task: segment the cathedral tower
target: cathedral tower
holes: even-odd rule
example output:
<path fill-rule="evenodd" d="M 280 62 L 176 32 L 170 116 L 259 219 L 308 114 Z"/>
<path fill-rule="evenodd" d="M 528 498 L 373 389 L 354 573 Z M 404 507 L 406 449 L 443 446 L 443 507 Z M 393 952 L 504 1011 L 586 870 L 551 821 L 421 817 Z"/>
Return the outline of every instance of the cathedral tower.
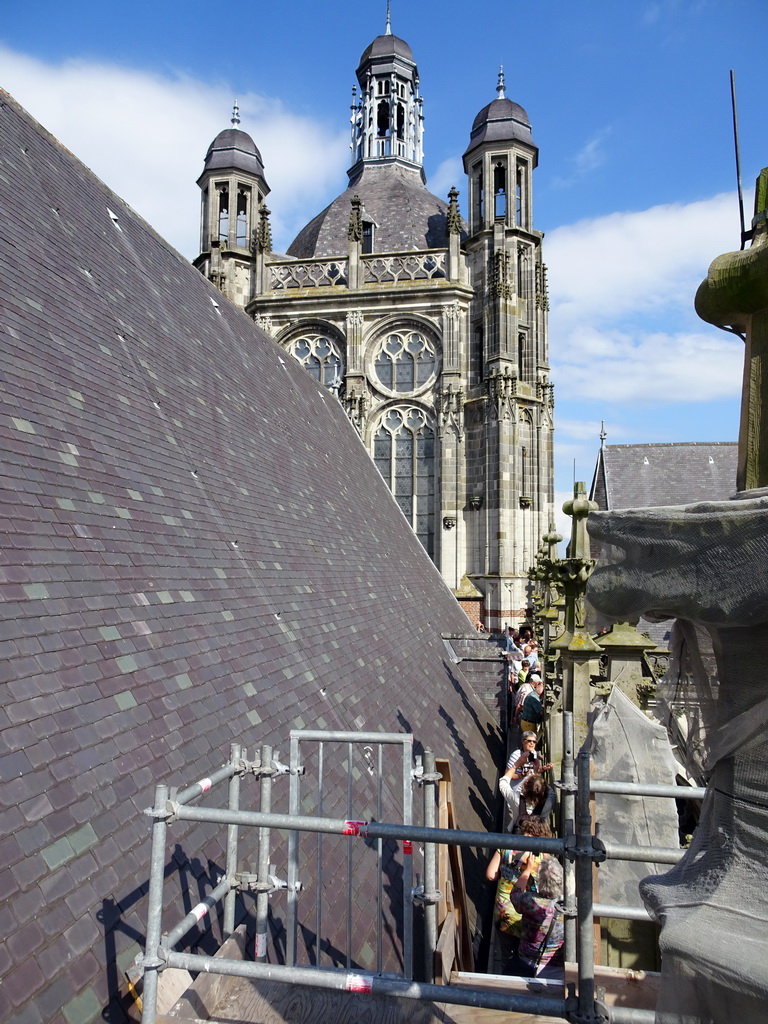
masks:
<path fill-rule="evenodd" d="M 444 201 L 428 191 L 423 166 L 423 110 L 417 66 L 409 44 L 392 33 L 388 17 L 386 30 L 363 51 L 357 70 L 351 117 L 351 164 L 348 187 L 300 231 L 283 257 L 271 252 L 263 201 L 267 189 L 258 152 L 247 135 L 231 128 L 214 140 L 200 181 L 204 196 L 202 269 L 215 267 L 214 244 L 205 245 L 219 231 L 222 267 L 234 266 L 221 287 L 342 403 L 407 520 L 473 621 L 482 619 L 489 628 L 525 618 L 528 606 L 528 571 L 550 518 L 552 495 L 552 394 L 548 381 L 545 271 L 541 262 L 541 234 L 532 227 L 531 179 L 538 155 L 526 113 L 506 97 L 501 76 L 497 98 L 477 114 L 464 160 L 469 180 L 469 227 L 462 219 L 455 187 Z M 223 219 L 220 188 L 233 195 L 246 184 L 262 212 L 251 251 L 237 245 L 240 235 Z"/>

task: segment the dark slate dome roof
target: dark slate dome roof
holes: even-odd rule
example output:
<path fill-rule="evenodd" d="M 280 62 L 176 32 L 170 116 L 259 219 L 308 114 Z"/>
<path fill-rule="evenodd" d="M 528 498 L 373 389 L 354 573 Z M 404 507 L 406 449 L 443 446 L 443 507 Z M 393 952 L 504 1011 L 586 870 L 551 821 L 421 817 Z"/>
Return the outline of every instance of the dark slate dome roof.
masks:
<path fill-rule="evenodd" d="M 532 137 L 530 120 L 525 110 L 518 104 L 506 98 L 497 98 L 485 106 L 475 118 L 472 127 L 467 153 L 484 142 L 518 141 L 535 148 Z"/>
<path fill-rule="evenodd" d="M 288 255 L 300 258 L 339 256 L 347 251 L 351 200 L 356 193 L 362 201 L 365 215 L 375 223 L 375 252 L 407 251 L 445 247 L 448 243 L 446 219 L 448 204 L 429 192 L 421 180 L 421 171 L 396 165 L 380 166 L 366 166 L 345 191 L 301 230 L 288 249 Z"/>
<path fill-rule="evenodd" d="M 378 58 L 392 56 L 399 56 L 414 63 L 414 58 L 411 48 L 407 42 L 393 34 L 385 34 L 376 37 L 363 53 L 360 59 L 360 66 L 371 58 Z"/>
<path fill-rule="evenodd" d="M 224 130 L 218 134 L 211 144 L 206 154 L 203 173 L 210 170 L 230 169 L 241 170 L 247 173 L 263 177 L 264 169 L 261 155 L 250 135 L 242 130 L 233 127 Z"/>

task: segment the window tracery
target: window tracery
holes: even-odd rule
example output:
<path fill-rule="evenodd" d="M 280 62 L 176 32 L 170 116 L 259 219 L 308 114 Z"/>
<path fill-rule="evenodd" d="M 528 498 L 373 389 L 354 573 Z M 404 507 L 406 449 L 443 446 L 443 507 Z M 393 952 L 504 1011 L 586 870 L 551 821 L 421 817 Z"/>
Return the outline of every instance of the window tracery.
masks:
<path fill-rule="evenodd" d="M 414 406 L 394 406 L 383 412 L 373 436 L 373 455 L 376 466 L 393 493 L 398 505 L 431 558 L 434 554 L 434 480 L 435 432 L 426 411 Z"/>
<path fill-rule="evenodd" d="M 434 343 L 422 333 L 414 330 L 405 329 L 388 332 L 379 344 L 374 356 L 373 369 L 378 382 L 388 391 L 400 394 L 412 393 L 422 388 L 434 377 L 436 370 L 436 353 Z"/>
<path fill-rule="evenodd" d="M 320 384 L 331 390 L 338 391 L 344 376 L 344 358 L 340 347 L 335 340 L 320 334 L 306 334 L 292 340 L 288 347 L 290 354 L 300 362 Z"/>

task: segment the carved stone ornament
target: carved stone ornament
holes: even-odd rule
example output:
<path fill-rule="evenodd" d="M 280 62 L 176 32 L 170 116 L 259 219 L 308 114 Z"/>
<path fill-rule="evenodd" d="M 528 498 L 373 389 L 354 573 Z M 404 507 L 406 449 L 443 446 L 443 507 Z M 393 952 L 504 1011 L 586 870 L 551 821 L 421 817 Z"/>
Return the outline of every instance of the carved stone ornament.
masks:
<path fill-rule="evenodd" d="M 451 430 L 457 439 L 461 439 L 463 435 L 462 421 L 464 394 L 462 387 L 451 384 L 438 395 L 437 410 L 437 418 L 438 436 L 443 437 L 447 429 Z"/>
<path fill-rule="evenodd" d="M 510 372 L 496 372 L 486 380 L 491 411 L 497 420 L 515 420 L 515 402 L 517 391 L 517 380 Z"/>
<path fill-rule="evenodd" d="M 346 317 L 347 327 L 348 330 L 359 329 L 363 329 L 364 319 L 362 311 L 358 310 L 353 310 L 348 312 Z"/>

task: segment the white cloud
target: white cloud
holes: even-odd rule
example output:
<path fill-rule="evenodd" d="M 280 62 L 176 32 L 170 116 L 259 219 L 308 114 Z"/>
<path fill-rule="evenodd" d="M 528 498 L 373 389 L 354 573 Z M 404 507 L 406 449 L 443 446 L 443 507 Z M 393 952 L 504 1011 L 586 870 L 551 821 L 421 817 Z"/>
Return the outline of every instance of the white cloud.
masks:
<path fill-rule="evenodd" d="M 611 421 L 589 420 L 573 420 L 558 416 L 556 408 L 556 431 L 558 438 L 565 436 L 570 439 L 578 441 L 588 440 L 593 443 L 597 443 L 604 425 L 607 434 L 613 437 L 622 437 L 626 432 L 618 425 L 614 425 Z"/>
<path fill-rule="evenodd" d="M 568 162 L 571 168 L 571 173 L 566 176 L 554 176 L 553 181 L 554 186 L 560 188 L 567 188 L 580 181 L 606 162 L 604 143 L 611 131 L 610 127 L 606 127 L 597 131 Z"/>
<path fill-rule="evenodd" d="M 196 185 L 208 145 L 219 131 L 228 126 L 234 95 L 224 83 L 213 86 L 184 75 L 168 76 L 79 59 L 51 65 L 0 46 L 1 84 L 51 132 L 189 259 L 198 253 L 200 193 Z M 285 247 L 299 228 L 325 205 L 330 188 L 343 189 L 348 152 L 344 135 L 286 109 L 278 99 L 252 94 L 239 98 L 243 130 L 252 135 L 261 153 L 274 198 L 273 234 L 276 245 Z"/>
<path fill-rule="evenodd" d="M 441 162 L 432 176 L 428 179 L 427 186 L 430 192 L 439 197 L 445 199 L 451 187 L 455 187 L 461 191 L 465 188 L 465 176 L 461 159 L 457 157 L 451 157 Z M 465 204 L 461 211 L 466 218 L 467 213 Z M 461 198 L 459 202 L 461 208 Z"/>
<path fill-rule="evenodd" d="M 550 339 L 553 355 L 553 378 L 561 394 L 571 398 L 590 398 L 610 402 L 645 403 L 709 401 L 739 395 L 744 346 L 740 340 L 701 323 L 693 313 L 693 297 L 713 258 L 737 246 L 736 203 L 732 195 L 720 195 L 704 201 L 655 207 L 645 211 L 614 214 L 556 229 L 548 235 L 547 248 L 551 290 Z"/>

